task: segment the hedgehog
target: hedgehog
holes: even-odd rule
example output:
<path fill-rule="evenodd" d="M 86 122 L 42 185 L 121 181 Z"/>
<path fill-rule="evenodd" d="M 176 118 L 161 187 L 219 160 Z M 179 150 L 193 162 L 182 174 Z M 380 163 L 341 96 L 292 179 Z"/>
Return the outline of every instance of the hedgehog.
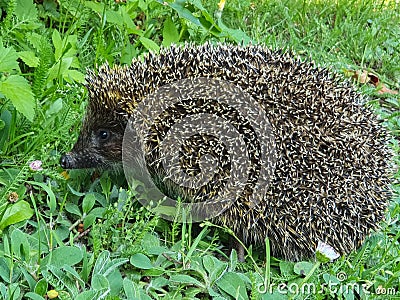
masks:
<path fill-rule="evenodd" d="M 391 153 L 388 145 L 389 135 L 379 119 L 366 105 L 366 99 L 352 83 L 330 69 L 317 66 L 314 62 L 297 58 L 293 53 L 280 50 L 271 50 L 261 45 L 208 44 L 175 46 L 133 60 L 132 65 L 111 67 L 105 64 L 97 72 L 89 71 L 86 81 L 89 100 L 81 132 L 72 150 L 61 157 L 61 166 L 66 169 L 89 168 L 107 168 L 122 164 L 125 129 L 148 123 L 147 132 L 143 138 L 144 164 L 139 166 L 147 169 L 157 186 L 171 198 L 181 197 L 189 202 L 202 202 L 207 212 L 208 198 L 214 198 L 224 187 L 233 173 L 231 169 L 246 160 L 239 193 L 231 194 L 230 204 L 221 206 L 221 212 L 211 218 L 216 222 L 229 228 L 247 244 L 262 244 L 269 237 L 272 255 L 286 260 L 297 261 L 312 257 L 319 242 L 328 244 L 341 254 L 346 254 L 360 246 L 370 232 L 377 229 L 384 216 L 391 194 Z M 185 141 L 169 142 L 177 152 L 175 165 L 185 177 L 194 177 L 202 172 L 201 159 L 205 157 L 217 165 L 199 188 L 181 186 L 173 180 L 161 161 L 170 161 L 170 149 L 162 150 L 163 141 L 167 139 L 169 132 L 172 137 L 185 132 Z M 232 125 L 241 137 L 234 151 L 228 149 L 220 134 L 209 134 L 189 126 L 173 131 L 175 125 L 199 114 L 203 117 L 214 115 Z M 196 87 L 207 81 L 215 93 L 207 93 L 207 87 L 196 94 Z M 264 189 L 254 188 L 263 173 L 268 179 Z M 174 97 L 185 89 L 188 84 L 195 87 L 193 91 Z M 256 120 L 258 114 L 262 114 L 269 121 L 265 124 Z M 233 152 L 243 148 L 245 157 L 236 157 Z M 164 88 L 161 97 L 148 98 Z M 197 123 L 207 127 L 208 122 L 197 118 Z M 252 128 L 258 127 L 266 127 L 256 133 Z M 252 107 L 243 115 L 242 108 Z M 140 123 L 130 121 L 141 117 Z M 227 93 L 224 101 L 218 98 Z M 241 95 L 230 97 L 229 93 Z M 266 138 L 263 133 L 274 137 Z"/>

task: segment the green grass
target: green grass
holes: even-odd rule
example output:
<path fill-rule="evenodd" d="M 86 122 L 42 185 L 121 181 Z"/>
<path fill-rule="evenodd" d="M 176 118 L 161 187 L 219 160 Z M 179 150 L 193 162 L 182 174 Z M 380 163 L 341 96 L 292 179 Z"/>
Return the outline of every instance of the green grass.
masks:
<path fill-rule="evenodd" d="M 218 1 L 188 2 L 184 7 L 178 3 L 173 9 L 156 1 L 86 2 L 80 0 L 58 1 L 0 0 L 0 295 L 0 299 L 43 299 L 46 293 L 56 291 L 61 299 L 98 299 L 104 294 L 106 299 L 339 299 L 387 299 L 399 293 L 400 269 L 399 221 L 400 203 L 400 171 L 395 170 L 393 187 L 395 192 L 381 230 L 371 235 L 360 249 L 331 263 L 320 265 L 312 261 L 295 263 L 273 259 L 260 247 L 250 247 L 245 263 L 239 263 L 235 252 L 226 255 L 227 240 L 231 233 L 208 222 L 201 227 L 166 221 L 153 215 L 131 198 L 137 192 L 128 190 L 121 175 L 106 172 L 76 171 L 64 172 L 57 164 L 61 154 L 70 150 L 79 133 L 85 106 L 86 92 L 82 85 L 85 68 L 95 69 L 100 63 L 127 64 L 133 58 L 171 43 L 219 41 L 236 43 L 243 38 L 275 48 L 290 49 L 305 60 L 310 57 L 317 63 L 344 74 L 351 70 L 366 70 L 377 75 L 382 83 L 393 90 L 400 91 L 400 5 L 394 1 L 250 1 L 228 0 L 220 20 L 214 16 Z M 359 84 L 361 90 L 370 97 L 372 106 L 394 136 L 391 142 L 395 154 L 394 163 L 400 167 L 400 95 L 378 94 L 377 88 L 366 84 Z M 42 160 L 42 171 L 31 171 L 28 165 L 32 160 Z M 304 288 L 307 293 L 295 293 L 297 288 Z M 17 203 L 9 202 L 17 197 Z"/>

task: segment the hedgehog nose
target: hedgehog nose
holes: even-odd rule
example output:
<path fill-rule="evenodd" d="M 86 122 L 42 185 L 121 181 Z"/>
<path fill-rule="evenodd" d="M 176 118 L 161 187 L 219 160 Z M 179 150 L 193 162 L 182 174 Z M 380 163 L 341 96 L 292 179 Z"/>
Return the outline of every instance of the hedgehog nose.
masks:
<path fill-rule="evenodd" d="M 66 154 L 62 156 L 60 160 L 60 164 L 62 168 L 67 169 L 71 169 L 72 165 L 72 159 L 71 155 L 67 154 Z"/>

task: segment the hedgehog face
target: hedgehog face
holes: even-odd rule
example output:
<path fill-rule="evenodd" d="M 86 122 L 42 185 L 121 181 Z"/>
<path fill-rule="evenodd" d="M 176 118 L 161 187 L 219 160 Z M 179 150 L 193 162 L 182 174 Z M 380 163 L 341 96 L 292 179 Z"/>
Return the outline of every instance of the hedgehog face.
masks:
<path fill-rule="evenodd" d="M 60 162 L 62 167 L 66 169 L 99 168 L 106 168 L 121 162 L 122 158 L 122 143 L 124 131 L 125 130 L 124 121 L 116 122 L 114 119 L 112 122 L 104 120 L 98 120 L 89 126 L 88 122 L 84 122 L 82 130 L 76 143 L 71 151 L 62 156 Z"/>

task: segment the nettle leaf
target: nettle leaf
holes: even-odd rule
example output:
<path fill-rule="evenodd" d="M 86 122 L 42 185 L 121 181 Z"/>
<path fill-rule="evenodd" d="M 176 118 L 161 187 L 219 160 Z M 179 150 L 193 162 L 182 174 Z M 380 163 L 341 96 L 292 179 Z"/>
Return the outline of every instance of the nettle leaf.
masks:
<path fill-rule="evenodd" d="M 17 60 L 18 59 L 18 55 L 16 51 L 15 51 L 13 47 L 5 48 L 1 45 L 0 46 L 0 72 L 10 72 L 14 70 L 18 70 L 19 72 L 19 66 Z"/>
<path fill-rule="evenodd" d="M 28 202 L 22 200 L 8 207 L 4 213 L 0 222 L 0 231 L 4 229 L 6 227 L 12 224 L 18 223 L 18 222 L 29 219 L 33 215 L 33 211 Z"/>
<path fill-rule="evenodd" d="M 33 121 L 35 113 L 36 101 L 35 101 L 31 87 L 26 79 L 21 76 L 17 75 L 11 75 L 4 81 L 0 83 L 0 93 L 4 94 L 8 99 L 10 99 L 15 108 L 30 121 Z"/>
<path fill-rule="evenodd" d="M 16 3 L 14 13 L 16 17 L 20 20 L 25 20 L 36 19 L 37 17 L 37 10 L 32 0 L 16 0 Z"/>
<path fill-rule="evenodd" d="M 23 62 L 30 67 L 37 67 L 39 64 L 40 59 L 37 57 L 36 57 L 34 52 L 32 51 L 23 51 L 18 53 L 19 58 L 22 59 Z"/>

